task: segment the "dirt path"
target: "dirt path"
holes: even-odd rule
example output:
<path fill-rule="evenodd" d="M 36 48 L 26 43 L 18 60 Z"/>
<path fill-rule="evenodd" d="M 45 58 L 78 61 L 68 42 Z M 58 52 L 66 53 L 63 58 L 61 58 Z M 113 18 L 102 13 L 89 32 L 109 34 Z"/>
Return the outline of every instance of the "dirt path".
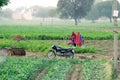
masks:
<path fill-rule="evenodd" d="M 45 67 L 42 71 L 40 70 L 35 71 L 28 79 L 29 80 L 40 80 L 46 76 L 46 71 L 48 68 L 49 67 Z"/>
<path fill-rule="evenodd" d="M 45 72 L 48 68 L 47 66 L 42 72 L 38 73 L 37 77 L 33 80 L 40 80 L 46 75 Z"/>
<path fill-rule="evenodd" d="M 96 53 L 98 54 L 94 53 L 90 53 L 78 54 L 76 53 L 74 57 L 74 58 L 79 59 L 87 59 L 85 58 L 90 59 L 106 59 L 110 60 L 113 56 L 112 55 L 108 55 L 103 53 Z M 39 53 L 30 52 L 26 52 L 26 57 L 34 57 L 43 58 L 47 58 L 45 54 L 44 56 L 43 53 L 37 52 Z M 62 59 L 64 57 L 56 57 Z M 109 54 L 110 54 L 110 53 L 109 52 Z"/>
<path fill-rule="evenodd" d="M 83 68 L 79 65 L 75 65 L 75 68 L 71 76 L 70 80 L 82 80 L 82 70 Z"/>

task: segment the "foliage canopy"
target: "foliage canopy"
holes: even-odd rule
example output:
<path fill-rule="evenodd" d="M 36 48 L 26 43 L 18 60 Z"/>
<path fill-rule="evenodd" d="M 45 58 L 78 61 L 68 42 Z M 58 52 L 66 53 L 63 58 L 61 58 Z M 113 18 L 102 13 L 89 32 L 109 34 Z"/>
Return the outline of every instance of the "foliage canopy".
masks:
<path fill-rule="evenodd" d="M 95 0 L 59 0 L 57 5 L 59 13 L 60 13 L 60 17 L 63 18 L 67 18 L 65 19 L 71 18 L 75 20 L 75 25 L 77 25 L 77 20 L 82 18 L 86 16 L 89 11 L 91 10 L 91 6 L 93 5 L 94 1 Z"/>
<path fill-rule="evenodd" d="M 112 5 L 113 5 L 112 1 L 106 1 L 98 3 L 95 5 L 94 6 L 92 9 L 89 13 L 87 17 L 89 19 L 95 20 L 101 17 L 105 17 L 109 18 L 110 22 L 112 22 Z M 118 9 L 120 12 L 120 4 L 118 4 Z M 119 12 L 119 14 L 120 14 L 120 13 Z"/>
<path fill-rule="evenodd" d="M 9 0 L 0 0 L 0 7 L 7 5 L 9 2 Z"/>

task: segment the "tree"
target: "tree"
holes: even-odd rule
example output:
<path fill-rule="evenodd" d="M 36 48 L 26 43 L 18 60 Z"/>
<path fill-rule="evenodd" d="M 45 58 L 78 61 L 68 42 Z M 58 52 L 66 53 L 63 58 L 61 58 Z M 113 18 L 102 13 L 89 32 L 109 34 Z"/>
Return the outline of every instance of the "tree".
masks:
<path fill-rule="evenodd" d="M 57 14 L 56 9 L 57 8 L 50 8 L 52 9 L 48 9 L 48 16 L 51 17 L 56 17 L 56 12 Z"/>
<path fill-rule="evenodd" d="M 1 7 L 7 5 L 9 2 L 9 0 L 0 0 L 0 10 L 1 8 Z M 0 12 L 0 14 L 1 14 L 1 13 Z"/>
<path fill-rule="evenodd" d="M 33 11 L 32 15 L 35 17 L 43 18 L 44 21 L 44 18 L 51 17 L 52 18 L 56 16 L 56 8 L 54 7 L 44 7 L 36 6 L 32 6 L 30 9 L 34 10 Z"/>
<path fill-rule="evenodd" d="M 91 11 L 87 14 L 86 19 L 91 20 L 93 21 L 91 22 L 95 22 L 95 19 L 96 21 L 99 17 L 99 12 L 94 6 Z"/>
<path fill-rule="evenodd" d="M 57 15 L 56 8 L 50 8 L 52 9 L 48 9 L 48 17 L 51 17 L 51 24 L 53 24 L 53 17 L 56 17 Z"/>
<path fill-rule="evenodd" d="M 93 14 L 89 14 L 89 16 L 91 16 L 91 19 L 94 17 L 97 19 L 101 17 L 106 17 L 109 18 L 110 22 L 112 22 L 112 4 L 113 4 L 112 1 L 104 1 L 96 4 L 94 7 L 93 10 L 92 9 L 90 13 L 93 13 Z M 118 9 L 120 11 L 120 4 L 118 4 Z M 96 14 L 98 15 L 96 16 Z M 93 16 L 94 15 L 94 16 Z M 89 17 L 90 18 L 90 17 Z"/>
<path fill-rule="evenodd" d="M 118 12 L 119 10 L 118 16 L 120 19 L 120 4 L 118 4 Z"/>
<path fill-rule="evenodd" d="M 94 4 L 96 4 L 104 1 L 102 0 L 95 0 Z"/>
<path fill-rule="evenodd" d="M 0 8 L 3 6 L 7 5 L 9 2 L 9 0 L 0 0 Z"/>
<path fill-rule="evenodd" d="M 112 1 L 106 1 L 96 4 L 96 7 L 99 12 L 99 17 L 104 17 L 102 16 L 107 17 L 111 20 L 109 21 L 112 22 Z"/>
<path fill-rule="evenodd" d="M 57 6 L 57 8 L 61 18 L 66 18 L 66 19 L 70 18 L 74 19 L 75 23 L 76 26 L 77 24 L 78 19 L 80 19 L 86 16 L 87 14 L 90 10 L 92 5 L 93 5 L 94 1 L 95 0 L 59 0 Z"/>
<path fill-rule="evenodd" d="M 30 7 L 32 8 L 34 12 L 33 11 L 33 16 L 38 17 L 44 18 L 48 16 L 47 13 L 47 9 L 44 7 L 36 6 L 32 6 L 34 7 Z"/>
<path fill-rule="evenodd" d="M 8 9 L 5 9 L 0 12 L 0 16 L 6 18 L 10 18 L 8 19 L 12 18 L 12 15 L 13 11 L 12 10 L 7 8 Z"/>

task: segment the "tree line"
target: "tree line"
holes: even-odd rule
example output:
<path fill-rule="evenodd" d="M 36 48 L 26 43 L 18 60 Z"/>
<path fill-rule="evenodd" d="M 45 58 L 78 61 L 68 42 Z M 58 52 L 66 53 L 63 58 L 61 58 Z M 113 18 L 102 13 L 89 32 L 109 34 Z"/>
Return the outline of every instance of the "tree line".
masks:
<path fill-rule="evenodd" d="M 84 19 L 92 20 L 92 22 L 96 22 L 94 21 L 97 20 L 102 17 L 108 18 L 110 21 L 111 23 L 112 21 L 112 15 L 113 11 L 112 8 L 113 2 L 112 0 L 102 1 L 96 2 L 96 0 L 59 0 L 58 3 L 57 8 L 59 12 L 60 18 L 73 19 L 75 20 L 75 25 L 77 25 L 79 19 L 86 18 Z M 120 11 L 120 3 L 118 3 L 118 11 Z M 118 17 L 120 17 L 120 12 L 119 15 Z"/>
<path fill-rule="evenodd" d="M 112 0 L 105 1 L 95 2 L 95 0 L 58 0 L 57 7 L 58 8 L 50 7 L 46 7 L 48 8 L 37 6 L 33 6 L 28 9 L 33 9 L 33 11 L 32 16 L 37 17 L 43 18 L 52 17 L 58 17 L 64 19 L 74 19 L 75 23 L 75 25 L 77 25 L 79 20 L 83 18 L 94 21 L 102 17 L 105 17 L 109 19 L 111 23 L 112 21 Z M 2 10 L 0 13 L 1 16 L 11 18 L 11 16 L 13 12 L 13 11 L 9 9 L 4 9 L 6 10 Z M 0 7 L 7 5 L 9 2 L 9 0 L 0 0 Z M 118 2 L 118 9 L 120 12 L 120 5 Z M 16 9 L 19 10 L 21 9 Z"/>
<path fill-rule="evenodd" d="M 28 10 L 33 10 L 32 14 L 30 14 L 34 17 L 42 18 L 53 17 L 57 17 L 56 10 L 56 8 L 52 7 L 45 7 L 37 6 L 33 6 L 29 8 L 22 7 L 18 8 L 15 10 L 14 11 L 8 8 L 0 11 L 0 16 L 1 18 L 5 18 L 12 19 L 12 14 L 15 13 L 19 12 L 19 13 L 23 11 L 23 9 L 26 13 Z"/>
<path fill-rule="evenodd" d="M 93 22 L 98 19 L 102 17 L 104 17 L 108 18 L 111 23 L 112 21 L 113 7 L 112 8 L 113 2 L 114 1 L 108 0 L 110 1 L 106 1 L 98 3 L 94 5 L 89 13 L 87 14 L 86 19 L 92 20 Z M 119 6 L 117 7 L 119 12 L 120 12 L 120 7 L 120 3 L 116 4 Z M 118 18 L 119 16 L 120 18 L 120 13 L 119 14 Z"/>

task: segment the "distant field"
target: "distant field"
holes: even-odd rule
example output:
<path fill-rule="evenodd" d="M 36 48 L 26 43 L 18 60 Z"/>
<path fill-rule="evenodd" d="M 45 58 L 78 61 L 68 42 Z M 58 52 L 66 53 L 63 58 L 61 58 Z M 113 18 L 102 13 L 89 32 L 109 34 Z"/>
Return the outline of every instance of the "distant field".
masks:
<path fill-rule="evenodd" d="M 46 22 L 32 21 L 1 21 L 0 28 L 0 38 L 3 39 L 11 39 L 15 36 L 17 35 L 21 35 L 25 37 L 28 40 L 67 40 L 69 39 L 71 34 L 73 31 L 77 33 L 78 32 L 79 32 L 83 35 L 84 39 L 89 40 L 106 40 L 113 39 L 113 24 L 108 22 L 101 22 L 93 23 L 86 21 L 88 22 L 82 22 L 77 25 L 79 26 L 75 26 L 73 21 L 67 21 L 67 19 L 65 23 L 65 21 L 54 21 L 53 23 L 45 21 Z M 119 34 L 119 38 L 120 40 L 120 36 Z"/>
<path fill-rule="evenodd" d="M 34 26 L 32 25 L 37 26 L 51 26 L 60 27 L 58 26 L 63 27 L 68 26 L 71 27 L 69 26 L 74 27 L 76 26 L 74 24 L 74 21 L 72 20 L 56 20 L 50 21 L 52 20 L 46 20 L 42 21 L 40 20 L 36 20 L 32 21 L 32 20 L 27 21 L 23 20 L 1 20 L 0 23 L 0 25 L 19 25 L 17 26 L 23 25 Z M 85 21 L 87 20 L 83 21 L 83 20 L 79 22 L 78 23 L 78 27 L 77 25 L 76 27 L 87 28 L 114 28 L 114 27 L 113 23 L 111 23 L 108 21 L 97 21 L 94 23 L 93 23 L 90 21 Z M 118 20 L 118 25 L 120 25 L 119 21 Z"/>

